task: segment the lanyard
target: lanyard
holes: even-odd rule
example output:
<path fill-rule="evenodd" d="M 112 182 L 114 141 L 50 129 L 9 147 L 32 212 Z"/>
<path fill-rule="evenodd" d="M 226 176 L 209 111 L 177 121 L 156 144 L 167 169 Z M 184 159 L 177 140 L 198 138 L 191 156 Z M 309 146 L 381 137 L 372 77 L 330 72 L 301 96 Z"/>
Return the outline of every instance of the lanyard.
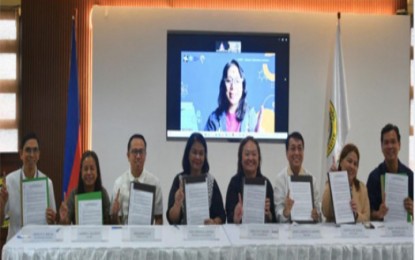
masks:
<path fill-rule="evenodd" d="M 23 170 L 22 169 L 24 168 L 21 168 L 20 177 L 21 183 L 23 180 Z M 36 173 L 34 178 L 38 178 L 39 177 L 39 173 L 37 168 L 36 171 Z"/>

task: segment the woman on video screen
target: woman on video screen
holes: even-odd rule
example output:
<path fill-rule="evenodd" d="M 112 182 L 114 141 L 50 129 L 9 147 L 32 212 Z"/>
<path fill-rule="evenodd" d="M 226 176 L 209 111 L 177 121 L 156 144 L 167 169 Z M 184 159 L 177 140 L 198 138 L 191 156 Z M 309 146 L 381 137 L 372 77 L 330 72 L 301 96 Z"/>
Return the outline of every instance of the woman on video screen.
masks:
<path fill-rule="evenodd" d="M 247 95 L 246 82 L 243 70 L 236 60 L 232 60 L 226 64 L 223 70 L 220 86 L 218 100 L 218 107 L 210 115 L 205 126 L 205 131 L 215 131 L 238 132 L 253 132 L 260 128 L 258 124 L 260 115 L 258 116 L 253 108 L 249 108 L 245 100 Z"/>

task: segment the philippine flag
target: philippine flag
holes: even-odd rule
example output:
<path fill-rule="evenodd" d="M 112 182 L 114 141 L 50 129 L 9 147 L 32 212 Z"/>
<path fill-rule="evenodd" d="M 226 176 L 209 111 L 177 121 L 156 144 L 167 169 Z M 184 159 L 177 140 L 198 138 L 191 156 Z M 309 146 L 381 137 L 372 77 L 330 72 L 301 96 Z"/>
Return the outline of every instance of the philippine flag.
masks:
<path fill-rule="evenodd" d="M 79 175 L 81 154 L 80 115 L 78 87 L 78 79 L 77 56 L 75 33 L 75 21 L 73 21 L 72 26 L 71 48 L 70 69 L 70 73 L 68 91 L 67 116 L 66 117 L 66 132 L 64 162 L 63 193 L 67 197 L 73 188 L 77 187 Z"/>

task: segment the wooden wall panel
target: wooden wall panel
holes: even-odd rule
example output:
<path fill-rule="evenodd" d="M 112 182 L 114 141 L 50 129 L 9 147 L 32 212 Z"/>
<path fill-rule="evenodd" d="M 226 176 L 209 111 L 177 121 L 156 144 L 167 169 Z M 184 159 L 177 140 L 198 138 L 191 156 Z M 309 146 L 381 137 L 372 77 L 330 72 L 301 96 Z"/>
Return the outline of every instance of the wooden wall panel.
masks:
<path fill-rule="evenodd" d="M 229 0 L 225 1 L 221 0 L 157 0 L 153 1 L 149 0 L 96 0 L 95 4 L 99 5 L 118 6 L 132 6 L 155 7 L 187 8 L 210 9 L 238 9 L 261 10 L 275 10 L 295 12 L 336 12 L 391 14 L 393 15 L 397 9 L 406 8 L 406 0 L 248 0 Z"/>
<path fill-rule="evenodd" d="M 89 13 L 92 7 L 87 6 L 88 1 L 68 1 L 42 0 L 32 1 L 22 1 L 22 82 L 21 86 L 22 100 L 22 126 L 21 131 L 22 135 L 30 131 L 36 132 L 40 140 L 41 155 L 39 162 L 39 169 L 49 175 L 53 182 L 58 207 L 61 201 L 66 118 L 66 110 L 69 75 L 70 47 L 72 15 L 75 19 L 77 28 L 77 41 L 79 80 L 81 115 L 89 115 L 88 106 L 91 73 L 90 72 L 90 50 Z M 89 119 L 81 116 L 82 124 L 82 146 L 84 151 L 88 146 L 88 140 Z"/>

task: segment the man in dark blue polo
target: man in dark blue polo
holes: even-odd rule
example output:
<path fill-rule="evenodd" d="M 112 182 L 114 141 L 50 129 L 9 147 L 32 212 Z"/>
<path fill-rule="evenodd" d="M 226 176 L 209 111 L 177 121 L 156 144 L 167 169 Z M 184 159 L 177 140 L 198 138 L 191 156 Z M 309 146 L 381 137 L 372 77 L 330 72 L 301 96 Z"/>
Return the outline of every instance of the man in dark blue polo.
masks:
<path fill-rule="evenodd" d="M 382 195 L 383 192 L 381 186 L 381 176 L 383 176 L 387 173 L 405 173 L 408 177 L 408 190 L 409 196 L 404 199 L 403 204 L 404 207 L 412 217 L 413 213 L 413 172 L 406 166 L 400 162 L 398 155 L 400 148 L 400 135 L 398 127 L 388 123 L 381 131 L 381 142 L 382 152 L 384 156 L 384 161 L 370 173 L 367 183 L 367 187 L 371 210 L 371 220 L 383 220 L 388 212 L 388 208 Z"/>

